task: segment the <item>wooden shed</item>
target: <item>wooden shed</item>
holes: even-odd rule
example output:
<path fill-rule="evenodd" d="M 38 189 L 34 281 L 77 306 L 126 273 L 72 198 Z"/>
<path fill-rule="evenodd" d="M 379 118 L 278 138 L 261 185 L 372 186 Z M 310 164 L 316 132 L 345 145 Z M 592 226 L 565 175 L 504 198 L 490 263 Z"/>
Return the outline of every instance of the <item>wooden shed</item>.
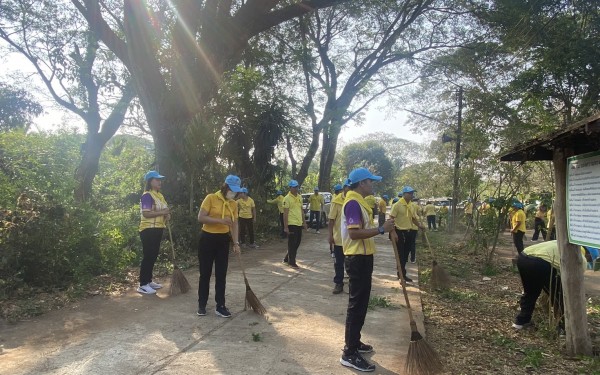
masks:
<path fill-rule="evenodd" d="M 553 208 L 556 219 L 557 242 L 561 256 L 561 264 L 560 269 L 565 301 L 565 322 L 567 355 L 592 355 L 592 346 L 587 324 L 585 291 L 583 271 L 580 265 L 580 257 L 579 246 L 569 242 L 567 223 L 567 170 L 568 158 L 579 155 L 600 151 L 600 114 L 599 114 L 570 125 L 545 136 L 525 142 L 504 153 L 501 157 L 501 161 L 517 161 L 521 162 L 541 160 L 553 160 L 555 173 L 556 198 Z M 600 232 L 600 227 L 596 229 Z"/>

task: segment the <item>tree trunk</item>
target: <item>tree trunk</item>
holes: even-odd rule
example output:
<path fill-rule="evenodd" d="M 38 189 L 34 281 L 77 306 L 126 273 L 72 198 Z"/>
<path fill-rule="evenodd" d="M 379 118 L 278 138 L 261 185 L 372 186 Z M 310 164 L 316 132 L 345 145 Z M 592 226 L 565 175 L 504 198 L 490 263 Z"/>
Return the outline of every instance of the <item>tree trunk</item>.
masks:
<path fill-rule="evenodd" d="M 331 188 L 331 172 L 337 149 L 337 143 L 341 129 L 341 126 L 335 120 L 329 127 L 328 129 L 323 131 L 323 143 L 320 163 L 319 176 L 319 181 L 318 185 L 321 191 L 329 191 Z"/>
<path fill-rule="evenodd" d="M 565 315 L 566 347 L 568 355 L 573 356 L 583 355 L 592 356 L 592 346 L 587 323 L 585 291 L 583 269 L 581 265 L 581 257 L 579 246 L 568 243 L 566 209 L 566 191 L 567 157 L 572 156 L 572 149 L 556 148 L 553 157 L 556 182 L 556 198 L 553 209 L 555 213 L 556 223 L 557 241 L 561 259 L 560 269 L 562 286 L 564 295 Z"/>
<path fill-rule="evenodd" d="M 82 158 L 75 172 L 76 188 L 75 186 L 74 197 L 77 202 L 85 202 L 91 197 L 93 181 L 98 171 L 101 154 L 106 142 L 105 143 L 97 133 L 93 133 L 86 136 L 86 141 L 82 146 Z"/>
<path fill-rule="evenodd" d="M 313 128 L 312 133 L 312 138 L 311 143 L 304 158 L 303 158 L 300 169 L 296 178 L 296 179 L 301 186 L 308 175 L 309 167 L 313 160 L 319 147 L 319 137 L 322 130 L 322 126 L 318 125 Z"/>

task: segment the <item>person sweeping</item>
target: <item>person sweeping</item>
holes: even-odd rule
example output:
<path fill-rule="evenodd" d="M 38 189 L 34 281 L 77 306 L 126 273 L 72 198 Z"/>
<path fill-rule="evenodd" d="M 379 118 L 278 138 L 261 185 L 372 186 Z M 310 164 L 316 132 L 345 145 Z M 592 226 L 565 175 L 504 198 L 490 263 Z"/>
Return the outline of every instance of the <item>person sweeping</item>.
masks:
<path fill-rule="evenodd" d="M 137 292 L 141 294 L 156 294 L 156 290 L 162 288 L 162 285 L 153 281 L 153 268 L 159 253 L 163 232 L 167 221 L 170 217 L 170 211 L 164 197 L 160 192 L 162 185 L 162 181 L 165 177 L 154 171 L 149 171 L 144 175 L 145 184 L 145 190 L 140 200 L 140 205 L 141 217 L 139 230 L 143 251 L 143 258 L 140 266 L 139 285 Z"/>
<path fill-rule="evenodd" d="M 512 205 L 514 211 L 511 220 L 511 231 L 513 239 L 513 242 L 519 254 L 524 250 L 523 238 L 525 234 L 526 230 L 526 216 L 521 202 L 515 201 Z"/>
<path fill-rule="evenodd" d="M 339 362 L 344 366 L 367 372 L 375 371 L 376 367 L 364 358 L 361 354 L 372 352 L 373 346 L 361 342 L 361 331 L 365 321 L 370 296 L 375 248 L 374 236 L 390 232 L 393 228 L 393 221 L 389 220 L 378 228 L 373 225 L 371 207 L 363 198 L 372 194 L 374 181 L 380 181 L 382 177 L 373 175 L 367 168 L 359 168 L 352 171 L 349 176 L 351 184 L 350 189 L 345 198 L 342 209 L 341 230 L 346 272 L 349 277 L 349 297 L 345 329 L 345 345 Z"/>
<path fill-rule="evenodd" d="M 236 195 L 242 191 L 240 177 L 229 175 L 219 190 L 206 196 L 201 205 L 197 220 L 202 224 L 201 234 L 198 249 L 198 254 L 200 277 L 198 291 L 198 316 L 205 316 L 213 267 L 215 271 L 215 298 L 216 306 L 215 311 L 216 315 L 225 318 L 230 318 L 231 314 L 225 304 L 225 296 L 226 280 L 229 257 L 229 245 L 233 240 L 233 251 L 238 255 L 240 251 L 238 239 L 238 208 L 235 199 Z"/>
<path fill-rule="evenodd" d="M 284 211 L 283 206 L 283 202 L 284 198 L 283 193 L 281 190 L 277 190 L 276 194 L 276 198 L 268 200 L 267 199 L 267 203 L 272 204 L 276 204 L 279 214 L 280 234 L 281 238 L 285 238 L 286 236 L 285 231 L 284 233 L 283 217 L 283 213 Z"/>
<path fill-rule="evenodd" d="M 283 205 L 284 209 L 284 230 L 288 238 L 288 250 L 283 262 L 293 268 L 298 269 L 299 267 L 296 261 L 297 252 L 301 242 L 303 227 L 306 231 L 308 228 L 304 216 L 302 205 L 302 198 L 299 194 L 299 183 L 295 180 L 291 180 L 289 183 L 290 191 L 284 199 Z"/>
<path fill-rule="evenodd" d="M 256 212 L 256 206 L 254 200 L 248 196 L 248 189 L 244 187 L 240 193 L 240 197 L 237 201 L 239 215 L 239 219 L 238 223 L 239 227 L 239 238 L 242 245 L 253 249 L 258 247 L 255 242 L 254 233 L 254 225 L 257 219 Z M 246 232 L 249 236 L 249 242 L 246 242 Z"/>

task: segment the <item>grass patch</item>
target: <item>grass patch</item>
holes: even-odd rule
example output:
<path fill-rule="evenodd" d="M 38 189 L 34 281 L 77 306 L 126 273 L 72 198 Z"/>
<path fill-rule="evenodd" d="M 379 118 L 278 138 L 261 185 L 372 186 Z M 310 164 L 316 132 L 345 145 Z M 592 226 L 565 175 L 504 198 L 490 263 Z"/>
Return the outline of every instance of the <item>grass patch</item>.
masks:
<path fill-rule="evenodd" d="M 487 277 L 497 276 L 500 272 L 500 271 L 495 265 L 491 264 L 485 264 L 481 272 L 483 276 L 489 276 Z"/>
<path fill-rule="evenodd" d="M 479 294 L 476 292 L 466 291 L 450 289 L 440 291 L 440 297 L 457 302 L 472 301 L 479 299 Z"/>
<path fill-rule="evenodd" d="M 368 309 L 373 309 L 377 307 L 386 308 L 392 307 L 389 297 L 375 296 L 371 296 L 369 300 L 368 307 Z"/>
<path fill-rule="evenodd" d="M 543 358 L 542 351 L 538 349 L 528 349 L 524 351 L 525 357 L 522 361 L 521 364 L 525 367 L 529 367 L 538 368 L 541 366 Z"/>
<path fill-rule="evenodd" d="M 500 334 L 497 334 L 492 337 L 492 343 L 496 346 L 509 349 L 514 349 L 517 347 L 517 343 L 512 339 L 504 336 Z"/>
<path fill-rule="evenodd" d="M 262 337 L 260 333 L 252 333 L 252 338 L 253 342 L 258 342 L 262 341 Z"/>

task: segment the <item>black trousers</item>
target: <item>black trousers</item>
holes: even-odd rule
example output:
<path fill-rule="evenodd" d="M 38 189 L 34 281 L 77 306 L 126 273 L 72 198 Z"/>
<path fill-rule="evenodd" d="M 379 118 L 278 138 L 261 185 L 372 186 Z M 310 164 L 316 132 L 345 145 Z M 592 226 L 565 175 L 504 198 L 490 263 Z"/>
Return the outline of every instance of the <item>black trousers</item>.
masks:
<path fill-rule="evenodd" d="M 520 254 L 524 249 L 523 239 L 525 232 L 518 231 L 514 233 L 513 234 L 513 242 L 516 248 L 518 253 Z"/>
<path fill-rule="evenodd" d="M 239 218 L 239 228 L 240 232 L 239 233 L 240 243 L 246 243 L 245 241 L 247 232 L 249 235 L 249 244 L 254 244 L 255 240 L 254 235 L 253 218 Z"/>
<path fill-rule="evenodd" d="M 199 307 L 206 307 L 209 294 L 210 281 L 214 263 L 215 277 L 215 301 L 218 306 L 225 306 L 225 300 L 226 278 L 228 266 L 230 237 L 229 233 L 220 234 L 210 233 L 202 231 L 198 249 L 198 254 L 200 277 L 198 291 L 198 301 Z"/>
<path fill-rule="evenodd" d="M 418 233 L 418 230 L 410 230 L 409 233 L 410 244 L 410 248 L 409 253 L 411 262 L 415 262 L 416 260 L 416 241 Z"/>
<path fill-rule="evenodd" d="M 283 217 L 284 215 L 283 213 L 279 213 L 279 217 L 280 231 L 280 236 L 283 238 L 287 237 L 286 236 L 284 229 L 284 221 Z"/>
<path fill-rule="evenodd" d="M 365 319 L 368 307 L 371 289 L 373 266 L 373 255 L 355 255 L 345 257 L 345 268 L 349 278 L 349 298 L 345 329 L 345 346 L 344 351 L 346 355 L 354 354 L 360 346 L 361 332 Z"/>
<path fill-rule="evenodd" d="M 284 259 L 284 261 L 289 263 L 291 265 L 296 265 L 296 259 L 297 251 L 300 245 L 302 236 L 302 232 L 303 226 L 288 225 L 289 232 L 288 235 L 288 251 Z"/>
<path fill-rule="evenodd" d="M 335 275 L 332 281 L 336 284 L 343 284 L 344 272 L 344 267 L 345 257 L 343 251 L 343 247 L 335 245 L 333 251 L 335 257 L 334 262 L 334 267 Z"/>
<path fill-rule="evenodd" d="M 433 229 L 437 229 L 436 224 L 436 215 L 428 215 L 427 218 L 428 228 L 430 231 L 433 227 Z"/>
<path fill-rule="evenodd" d="M 310 210 L 309 219 L 309 228 L 312 227 L 313 218 L 316 218 L 316 223 L 314 227 L 317 230 L 321 229 L 320 228 L 321 223 L 320 222 L 320 216 L 321 212 L 320 211 L 316 211 Z"/>
<path fill-rule="evenodd" d="M 398 249 L 400 261 L 401 271 L 403 276 L 406 277 L 406 265 L 410 251 L 411 247 L 411 235 L 410 230 L 400 230 L 395 228 L 396 233 L 398 237 L 397 247 Z"/>
<path fill-rule="evenodd" d="M 378 218 L 378 225 L 382 227 L 385 222 L 386 217 L 386 213 L 385 212 L 383 213 L 380 212 Z"/>
<path fill-rule="evenodd" d="M 161 240 L 162 240 L 163 228 L 148 228 L 141 231 L 140 234 L 143 250 L 143 258 L 141 262 L 139 280 L 140 286 L 145 285 L 152 281 L 153 275 L 153 268 L 159 253 Z"/>
<path fill-rule="evenodd" d="M 515 319 L 515 324 L 525 324 L 530 323 L 535 306 L 537 300 L 543 290 L 550 296 L 550 300 L 555 312 L 562 316 L 563 308 L 563 302 L 561 280 L 557 269 L 553 268 L 550 263 L 540 258 L 528 256 L 523 253 L 520 253 L 517 260 L 517 265 L 523 286 L 524 292 L 520 300 L 520 312 Z"/>
<path fill-rule="evenodd" d="M 535 220 L 535 230 L 531 240 L 535 241 L 538 240 L 540 232 L 542 235 L 542 239 L 546 239 L 547 235 L 546 226 L 544 220 L 536 217 Z"/>

